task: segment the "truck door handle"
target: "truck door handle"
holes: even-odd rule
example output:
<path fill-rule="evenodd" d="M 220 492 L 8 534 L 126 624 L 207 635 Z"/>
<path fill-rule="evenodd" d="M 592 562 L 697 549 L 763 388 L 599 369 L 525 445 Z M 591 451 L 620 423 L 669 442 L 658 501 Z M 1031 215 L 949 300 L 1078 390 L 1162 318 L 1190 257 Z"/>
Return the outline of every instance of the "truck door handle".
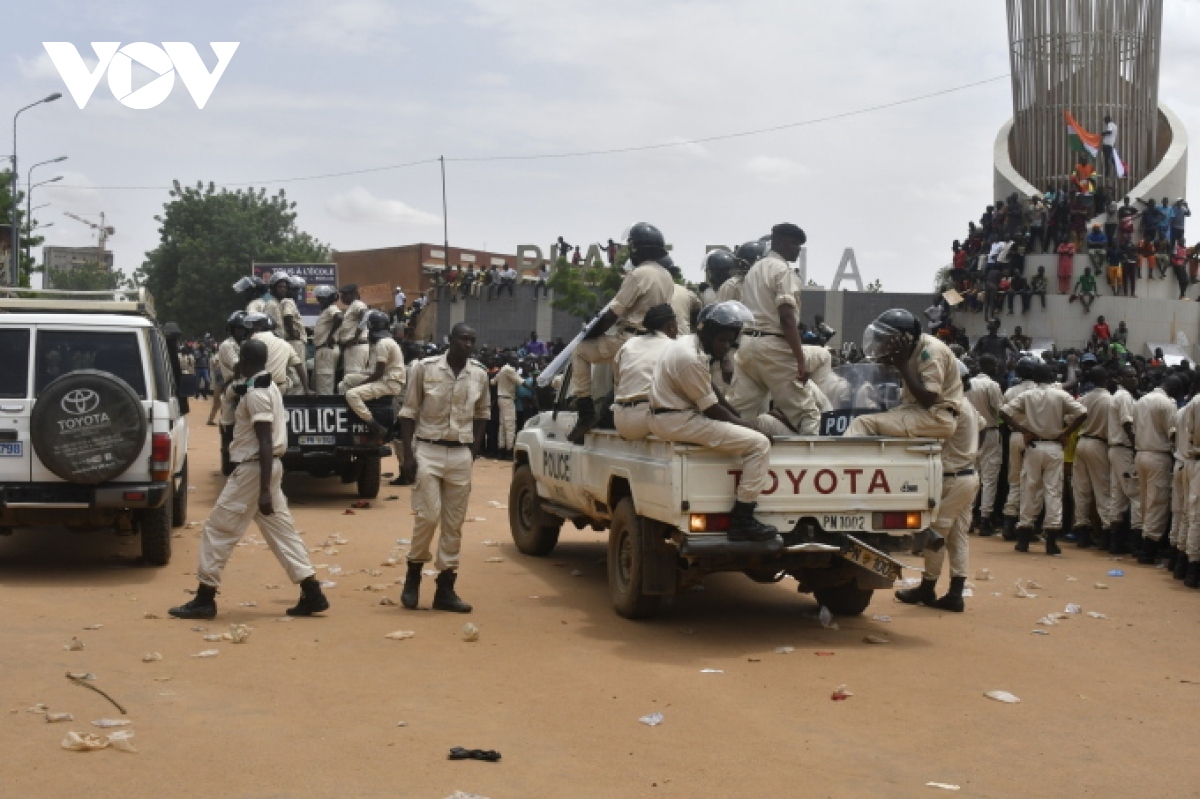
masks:
<path fill-rule="evenodd" d="M 557 435 L 554 433 L 547 433 L 547 438 L 552 439 L 556 439 Z"/>
<path fill-rule="evenodd" d="M 8 413 L 18 413 L 24 410 L 24 405 L 0 405 L 0 411 Z"/>

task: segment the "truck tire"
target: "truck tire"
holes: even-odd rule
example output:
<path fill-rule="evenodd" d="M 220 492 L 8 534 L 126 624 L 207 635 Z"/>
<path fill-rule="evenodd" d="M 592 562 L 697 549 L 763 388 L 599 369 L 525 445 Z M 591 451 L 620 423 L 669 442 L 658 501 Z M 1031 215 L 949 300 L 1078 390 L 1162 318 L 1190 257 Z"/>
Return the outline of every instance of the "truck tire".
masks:
<path fill-rule="evenodd" d="M 537 493 L 536 482 L 529 465 L 522 465 L 516 469 L 510 488 L 509 503 L 509 518 L 511 535 L 518 550 L 523 554 L 538 557 L 547 556 L 553 551 L 558 541 L 563 520 L 544 511 L 541 506 L 541 500 Z"/>
<path fill-rule="evenodd" d="M 819 604 L 828 608 L 834 615 L 843 616 L 857 616 L 862 614 L 870 604 L 873 594 L 873 589 L 860 589 L 854 580 L 834 587 L 815 589 L 814 595 Z"/>
<path fill-rule="evenodd" d="M 619 501 L 613 514 L 609 538 L 607 563 L 609 590 L 614 609 L 618 615 L 632 620 L 652 615 L 661 605 L 661 595 L 648 595 L 643 592 L 642 578 L 645 548 L 642 539 L 645 534 L 642 520 L 635 512 L 631 498 L 627 497 Z"/>
<path fill-rule="evenodd" d="M 186 522 L 187 518 L 189 485 L 188 480 L 188 462 L 185 457 L 178 484 L 173 487 L 172 517 L 171 526 L 175 528 L 181 528 Z"/>
<path fill-rule="evenodd" d="M 358 497 L 366 499 L 373 499 L 377 497 L 380 489 L 382 468 L 380 457 L 364 457 L 359 465 L 357 480 Z"/>
<path fill-rule="evenodd" d="M 37 458 L 56 476 L 71 483 L 91 485 L 109 481 L 126 471 L 137 459 L 145 446 L 147 434 L 146 413 L 138 396 L 127 383 L 111 373 L 86 368 L 68 373 L 52 381 L 41 393 L 33 408 L 30 421 L 30 435 Z"/>
<path fill-rule="evenodd" d="M 173 481 L 168 481 L 167 496 L 160 507 L 143 509 L 136 512 L 136 522 L 141 538 L 141 550 L 143 562 L 151 566 L 166 566 L 171 559 L 172 520 L 174 501 Z"/>

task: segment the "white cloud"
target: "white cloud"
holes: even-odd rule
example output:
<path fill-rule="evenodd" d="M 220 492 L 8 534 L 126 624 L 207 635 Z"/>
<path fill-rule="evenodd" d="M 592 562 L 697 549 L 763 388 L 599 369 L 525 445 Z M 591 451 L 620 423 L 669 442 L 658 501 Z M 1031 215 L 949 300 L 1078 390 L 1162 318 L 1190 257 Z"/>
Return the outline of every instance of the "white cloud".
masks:
<path fill-rule="evenodd" d="M 288 8 L 284 21 L 276 32 L 283 39 L 301 39 L 320 46 L 351 52 L 370 50 L 385 45 L 393 49 L 397 47 L 395 39 L 390 35 L 400 22 L 395 6 L 386 0 L 311 0 L 306 3 L 298 3 Z"/>
<path fill-rule="evenodd" d="M 44 48 L 34 57 L 27 59 L 19 55 L 16 56 L 17 66 L 22 77 L 31 80 L 35 80 L 59 78 L 59 73 Z M 81 53 L 84 62 L 90 70 L 95 68 L 96 60 L 89 49 L 86 53 Z"/>
<path fill-rule="evenodd" d="M 354 224 L 400 228 L 428 227 L 438 225 L 441 220 L 439 216 L 416 209 L 398 200 L 379 198 L 361 186 L 357 186 L 347 192 L 335 195 L 327 199 L 325 205 L 327 211 L 338 220 Z"/>
<path fill-rule="evenodd" d="M 769 183 L 785 183 L 800 179 L 811 174 L 811 170 L 801 164 L 786 158 L 766 156 L 758 156 L 749 160 L 745 165 L 745 169 L 760 180 Z"/>

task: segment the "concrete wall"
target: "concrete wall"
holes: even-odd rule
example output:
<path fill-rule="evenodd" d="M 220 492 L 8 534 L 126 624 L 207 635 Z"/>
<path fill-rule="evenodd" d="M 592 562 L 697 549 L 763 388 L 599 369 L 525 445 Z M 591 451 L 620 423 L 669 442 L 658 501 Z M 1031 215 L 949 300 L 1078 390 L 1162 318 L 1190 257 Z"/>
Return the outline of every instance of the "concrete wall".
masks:
<path fill-rule="evenodd" d="M 444 291 L 441 300 L 430 303 L 429 308 L 437 314 L 435 325 L 436 341 L 441 342 L 455 323 L 466 322 L 476 329 L 479 347 L 516 347 L 527 339 L 530 332 L 536 331 L 541 340 L 551 342 L 560 337 L 568 342 L 581 330 L 582 320 L 564 312 L 552 308 L 553 292 L 546 298 L 535 292 L 530 284 L 516 285 L 513 298 L 506 293 L 490 301 L 483 298 L 460 298 L 452 304 Z"/>

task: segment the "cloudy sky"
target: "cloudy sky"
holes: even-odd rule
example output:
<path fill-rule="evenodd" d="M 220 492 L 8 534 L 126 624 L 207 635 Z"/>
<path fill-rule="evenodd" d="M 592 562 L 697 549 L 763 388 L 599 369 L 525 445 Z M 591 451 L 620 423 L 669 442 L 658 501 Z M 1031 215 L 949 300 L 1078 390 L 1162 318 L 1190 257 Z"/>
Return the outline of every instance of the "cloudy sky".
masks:
<path fill-rule="evenodd" d="M 434 3 L 375 0 L 304 0 L 189 4 L 120 0 L 93 3 L 44 0 L 8 8 L 0 39 L 0 108 L 13 110 L 57 90 L 64 99 L 21 115 L 18 140 L 22 182 L 28 165 L 65 154 L 69 161 L 36 169 L 34 183 L 62 173 L 62 185 L 37 188 L 33 198 L 50 244 L 87 245 L 92 231 L 62 213 L 107 214 L 118 266 L 131 271 L 159 241 L 156 221 L 172 179 L 282 188 L 298 203 L 299 226 L 340 251 L 441 240 L 441 185 L 437 163 L 378 169 L 446 156 L 451 244 L 509 253 L 526 242 L 546 246 L 559 235 L 581 245 L 617 236 L 635 220 L 661 226 L 689 277 L 697 278 L 704 246 L 753 239 L 781 220 L 799 223 L 809 234 L 809 276 L 828 286 L 844 248 L 854 248 L 865 280 L 881 279 L 886 290 L 925 289 L 949 246 L 991 196 L 991 151 L 996 132 L 1011 114 L 1010 84 L 1003 79 L 893 108 L 756 135 L 615 154 L 535 159 L 511 158 L 670 144 L 830 117 L 1004 76 L 1008 72 L 1004 3 L 999 0 L 673 1 L 455 0 Z M 180 79 L 161 106 L 133 111 L 116 101 L 105 79 L 82 111 L 75 105 L 41 42 L 70 41 L 94 65 L 90 42 L 192 42 L 210 70 L 217 62 L 208 42 L 241 43 L 203 110 L 198 109 Z M 1200 93 L 1193 78 L 1200 61 L 1200 3 L 1172 0 L 1167 4 L 1161 96 L 1192 130 L 1200 130 Z M 377 170 L 355 175 L 274 182 L 358 170 Z M 154 75 L 135 66 L 133 89 Z"/>

